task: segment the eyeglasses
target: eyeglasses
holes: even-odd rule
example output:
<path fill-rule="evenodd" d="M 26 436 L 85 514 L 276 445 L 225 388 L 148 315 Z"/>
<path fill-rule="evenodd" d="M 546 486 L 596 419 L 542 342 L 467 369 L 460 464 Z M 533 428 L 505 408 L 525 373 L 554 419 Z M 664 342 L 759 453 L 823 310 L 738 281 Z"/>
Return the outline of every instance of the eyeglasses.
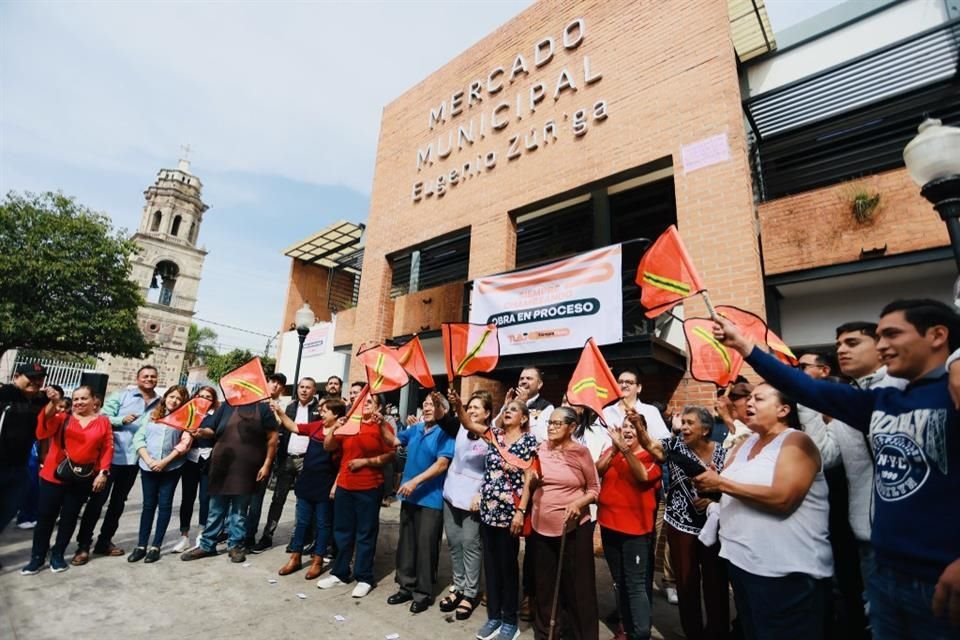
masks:
<path fill-rule="evenodd" d="M 801 363 L 797 366 L 801 371 L 805 371 L 811 368 L 826 368 L 825 365 L 814 363 Z"/>
<path fill-rule="evenodd" d="M 550 421 L 547 423 L 548 427 L 552 427 L 559 428 L 564 426 L 568 424 L 567 422 L 560 420 L 562 421 Z"/>
<path fill-rule="evenodd" d="M 618 380 L 618 384 L 623 385 L 637 385 L 638 383 L 637 381 L 627 380 Z"/>

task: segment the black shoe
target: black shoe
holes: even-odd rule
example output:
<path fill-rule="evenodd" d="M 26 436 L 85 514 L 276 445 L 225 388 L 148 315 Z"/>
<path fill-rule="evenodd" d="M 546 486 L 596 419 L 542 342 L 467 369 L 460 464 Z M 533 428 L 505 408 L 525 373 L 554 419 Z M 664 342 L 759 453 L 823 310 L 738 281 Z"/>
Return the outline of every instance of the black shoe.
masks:
<path fill-rule="evenodd" d="M 241 547 L 237 547 L 229 550 L 229 557 L 231 562 L 236 563 L 242 563 L 246 561 L 246 557 L 245 550 Z"/>
<path fill-rule="evenodd" d="M 146 548 L 138 546 L 134 548 L 127 558 L 127 562 L 134 563 L 144 559 L 147 554 Z"/>
<path fill-rule="evenodd" d="M 157 562 L 160 558 L 161 554 L 159 548 L 151 546 L 147 550 L 144 561 L 146 563 L 152 563 Z"/>
<path fill-rule="evenodd" d="M 423 601 L 413 601 L 411 604 L 409 609 L 411 613 L 416 614 L 426 611 L 431 605 L 430 600 L 425 600 Z"/>
<path fill-rule="evenodd" d="M 413 598 L 412 594 L 409 592 L 401 590 L 388 597 L 387 603 L 391 605 L 395 605 L 400 604 L 411 601 Z"/>
<path fill-rule="evenodd" d="M 251 548 L 250 547 L 250 552 L 254 554 L 258 554 L 270 549 L 273 545 L 272 544 L 272 538 L 262 537 L 258 543 Z"/>

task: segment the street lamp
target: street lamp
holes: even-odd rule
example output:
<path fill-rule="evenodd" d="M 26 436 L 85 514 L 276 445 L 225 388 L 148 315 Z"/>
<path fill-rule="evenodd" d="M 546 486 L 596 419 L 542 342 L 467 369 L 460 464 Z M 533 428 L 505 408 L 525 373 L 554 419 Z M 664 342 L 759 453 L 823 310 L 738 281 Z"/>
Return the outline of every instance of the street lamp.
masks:
<path fill-rule="evenodd" d="M 942 125 L 942 120 L 927 118 L 918 128 L 919 134 L 906 145 L 903 154 L 905 165 L 911 177 L 921 188 L 921 195 L 932 203 L 947 226 L 951 242 L 951 247 L 959 270 L 960 268 L 960 128 Z"/>
<path fill-rule="evenodd" d="M 294 388 L 293 394 L 296 398 L 296 390 L 299 383 L 299 378 L 302 354 L 305 340 L 311 328 L 315 322 L 315 315 L 307 302 L 295 313 L 295 326 L 298 336 L 299 343 L 293 384 Z"/>

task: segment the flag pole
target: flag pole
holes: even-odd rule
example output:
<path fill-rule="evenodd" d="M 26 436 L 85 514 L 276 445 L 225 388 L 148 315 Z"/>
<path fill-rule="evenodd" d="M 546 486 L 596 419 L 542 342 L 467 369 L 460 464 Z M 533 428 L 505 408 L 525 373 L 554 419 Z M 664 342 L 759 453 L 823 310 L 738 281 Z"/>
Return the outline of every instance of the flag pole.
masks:
<path fill-rule="evenodd" d="M 716 320 L 719 318 L 709 296 L 709 292 L 705 289 L 699 293 L 702 295 L 702 296 L 706 306 L 711 319 Z"/>

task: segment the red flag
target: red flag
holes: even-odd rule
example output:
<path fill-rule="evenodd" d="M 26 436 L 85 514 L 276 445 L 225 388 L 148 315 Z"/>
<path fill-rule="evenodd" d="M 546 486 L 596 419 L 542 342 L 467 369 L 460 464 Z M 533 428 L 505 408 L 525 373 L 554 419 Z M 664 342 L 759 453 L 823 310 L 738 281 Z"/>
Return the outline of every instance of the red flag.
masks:
<path fill-rule="evenodd" d="M 409 377 L 398 361 L 394 350 L 382 345 L 377 346 L 358 352 L 357 357 L 365 365 L 368 384 L 372 393 L 383 393 L 401 388 L 408 383 Z"/>
<path fill-rule="evenodd" d="M 587 341 L 567 388 L 566 396 L 569 403 L 588 407 L 593 410 L 602 421 L 603 408 L 622 397 L 618 383 L 592 337 Z"/>
<path fill-rule="evenodd" d="M 715 307 L 718 313 L 736 324 L 741 332 L 758 344 L 766 344 L 770 349 L 772 355 L 789 365 L 794 366 L 798 365 L 798 360 L 791 350 L 777 334 L 769 329 L 768 325 L 757 315 L 730 305 L 722 305 Z"/>
<path fill-rule="evenodd" d="M 418 336 L 414 336 L 414 338 L 397 349 L 397 358 L 399 363 L 408 374 L 415 379 L 422 387 L 430 389 L 436 386 L 430 371 L 428 363 Z"/>
<path fill-rule="evenodd" d="M 346 424 L 337 430 L 337 435 L 355 435 L 359 433 L 362 420 L 363 408 L 364 403 L 370 392 L 370 387 L 368 383 L 361 391 L 350 408 L 346 415 Z"/>
<path fill-rule="evenodd" d="M 682 241 L 675 225 L 671 225 L 644 254 L 639 263 L 635 281 L 641 288 L 641 304 L 647 309 L 646 316 L 652 318 L 664 313 L 682 300 L 704 289 L 691 259 Z"/>
<path fill-rule="evenodd" d="M 205 398 L 196 397 L 180 407 L 173 412 L 157 421 L 159 423 L 167 425 L 180 430 L 193 430 L 198 427 L 207 413 L 212 403 Z"/>
<path fill-rule="evenodd" d="M 226 402 L 231 406 L 240 406 L 252 404 L 268 398 L 268 394 L 266 377 L 259 357 L 254 358 L 239 368 L 233 370 L 221 377 L 219 384 Z"/>
<path fill-rule="evenodd" d="M 704 382 L 711 382 L 720 387 L 726 387 L 735 380 L 743 365 L 743 357 L 735 351 L 729 349 L 713 337 L 714 320 L 705 318 L 688 318 L 682 323 L 688 346 L 690 374 L 694 379 Z M 727 317 L 726 313 L 721 313 L 718 306 L 718 312 Z"/>
<path fill-rule="evenodd" d="M 479 373 L 492 371 L 496 368 L 499 358 L 499 344 L 496 324 L 478 325 L 463 323 L 442 323 L 441 327 L 448 381 L 452 382 L 456 377 L 464 377 Z"/>

